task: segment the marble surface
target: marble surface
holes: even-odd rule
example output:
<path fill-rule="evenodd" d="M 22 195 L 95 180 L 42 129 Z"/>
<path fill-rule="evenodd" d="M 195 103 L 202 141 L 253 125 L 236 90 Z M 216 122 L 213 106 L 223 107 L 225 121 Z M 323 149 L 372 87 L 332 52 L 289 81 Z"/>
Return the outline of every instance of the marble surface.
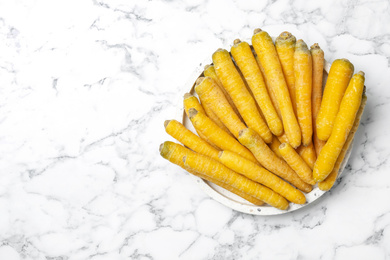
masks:
<path fill-rule="evenodd" d="M 386 0 L 348 1 L 305 1 L 301 0 L 251 1 L 194 0 L 190 1 L 161 1 L 157 0 L 75 1 L 22 0 L 18 1 L 0 1 L 0 259 L 89 259 L 93 260 L 110 259 L 390 259 L 390 147 L 390 88 L 390 2 Z M 162 159 L 158 153 L 159 143 L 171 139 L 162 128 L 164 120 L 177 117 L 188 78 L 196 67 L 220 47 L 229 48 L 236 37 L 248 41 L 256 27 L 261 27 L 274 36 L 287 29 L 310 44 L 319 42 L 328 61 L 343 57 L 350 59 L 358 70 L 365 71 L 368 101 L 346 171 L 335 187 L 314 204 L 293 213 L 270 217 L 246 215 L 232 210 L 210 199 L 184 171 Z"/>

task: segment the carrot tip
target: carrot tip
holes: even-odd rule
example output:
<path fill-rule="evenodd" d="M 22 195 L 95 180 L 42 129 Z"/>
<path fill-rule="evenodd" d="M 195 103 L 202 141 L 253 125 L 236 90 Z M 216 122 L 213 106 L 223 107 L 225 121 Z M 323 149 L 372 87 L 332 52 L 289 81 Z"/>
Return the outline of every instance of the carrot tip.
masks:
<path fill-rule="evenodd" d="M 165 129 L 166 128 L 168 124 L 169 124 L 171 120 L 165 120 L 164 125 Z"/>
<path fill-rule="evenodd" d="M 194 108 L 190 108 L 188 111 L 190 119 L 191 118 L 197 115 L 198 111 Z"/>
<path fill-rule="evenodd" d="M 364 77 L 365 75 L 366 74 L 362 71 L 358 71 L 360 72 L 356 73 Z"/>
<path fill-rule="evenodd" d="M 319 49 L 320 47 L 318 43 L 315 43 L 309 48 L 314 49 Z"/>
<path fill-rule="evenodd" d="M 184 99 L 185 99 L 189 98 L 193 96 L 191 93 L 185 93 L 184 95 Z"/>
<path fill-rule="evenodd" d="M 254 31 L 254 34 L 256 34 L 262 31 L 260 28 L 256 28 Z"/>
<path fill-rule="evenodd" d="M 164 143 L 161 143 L 159 147 L 159 152 L 161 153 L 162 150 L 164 146 Z"/>
<path fill-rule="evenodd" d="M 287 39 L 293 36 L 292 35 L 290 32 L 286 31 L 283 32 L 278 36 L 283 39 Z"/>
<path fill-rule="evenodd" d="M 279 147 L 279 149 L 282 149 L 286 147 L 287 146 L 286 143 L 282 143 Z"/>
<path fill-rule="evenodd" d="M 235 39 L 233 43 L 234 43 L 234 45 L 241 43 L 241 40 L 239 39 Z"/>
<path fill-rule="evenodd" d="M 205 71 L 211 67 L 213 66 L 210 64 L 206 64 L 208 65 L 205 65 L 204 69 Z"/>
<path fill-rule="evenodd" d="M 206 78 L 204 77 L 199 77 L 196 81 L 196 86 L 202 83 L 202 81 Z"/>

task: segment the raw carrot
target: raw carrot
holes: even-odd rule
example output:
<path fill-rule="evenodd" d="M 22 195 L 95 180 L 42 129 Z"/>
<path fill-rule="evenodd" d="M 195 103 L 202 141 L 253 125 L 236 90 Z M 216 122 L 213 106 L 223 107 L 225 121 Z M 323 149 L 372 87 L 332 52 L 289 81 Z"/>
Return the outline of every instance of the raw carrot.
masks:
<path fill-rule="evenodd" d="M 204 98 L 203 96 L 199 96 L 200 101 L 204 109 L 206 115 L 215 123 L 222 129 L 230 135 L 232 135 L 232 134 L 229 130 L 223 123 L 219 117 L 215 114 L 211 107 L 209 103 L 205 102 L 206 101 L 202 99 Z"/>
<path fill-rule="evenodd" d="M 197 97 L 196 97 L 189 93 L 186 93 L 184 96 L 183 103 L 185 112 L 188 118 L 189 118 L 188 110 L 191 108 L 195 108 L 198 111 L 200 111 L 205 114 L 205 112 Z M 220 149 L 216 146 L 209 140 L 194 126 L 195 129 L 198 135 L 204 140 L 210 144 L 210 145 L 219 150 Z"/>
<path fill-rule="evenodd" d="M 290 96 L 295 114 L 297 117 L 296 98 L 295 87 L 294 64 L 294 54 L 295 50 L 296 38 L 289 32 L 283 32 L 276 38 L 275 43 L 276 50 L 280 61 L 285 79 L 289 90 Z"/>
<path fill-rule="evenodd" d="M 252 153 L 237 141 L 236 139 L 229 135 L 215 124 L 215 123 L 204 114 L 200 112 L 193 108 L 189 109 L 189 117 L 195 127 L 199 129 L 207 138 L 221 149 L 231 151 L 237 153 L 242 156 L 254 162 L 257 162 L 256 158 L 254 157 Z"/>
<path fill-rule="evenodd" d="M 216 115 L 237 139 L 239 131 L 246 127 L 239 118 L 230 105 L 225 96 L 216 83 L 212 78 L 208 77 L 200 77 L 196 83 L 195 90 L 198 95 L 205 104 L 212 109 L 212 110 Z"/>
<path fill-rule="evenodd" d="M 303 181 L 309 184 L 314 185 L 315 183 L 312 176 L 312 171 L 310 168 L 294 149 L 287 143 L 283 143 L 279 146 L 279 150 L 287 164 L 296 172 Z"/>
<path fill-rule="evenodd" d="M 279 147 L 281 143 L 277 137 L 275 136 L 273 136 L 273 139 L 271 143 L 267 145 L 270 147 L 270 148 L 279 158 L 283 159 L 282 155 L 280 154 Z"/>
<path fill-rule="evenodd" d="M 249 45 L 247 42 L 242 42 L 238 39 L 236 39 L 233 46 L 231 48 L 231 53 L 235 61 L 243 75 L 257 103 L 265 118 L 270 130 L 273 134 L 278 135 L 282 134 L 283 130 L 283 126 L 274 107 L 270 98 L 262 75 L 255 58 Z"/>
<path fill-rule="evenodd" d="M 318 115 L 316 122 L 317 126 L 317 135 L 320 140 L 327 141 L 331 134 L 336 117 L 338 113 L 341 101 L 352 76 L 354 71 L 354 66 L 349 60 L 345 59 L 337 59 L 332 63 L 326 83 L 324 88 L 323 97 Z"/>
<path fill-rule="evenodd" d="M 226 90 L 223 86 L 215 71 L 215 69 L 213 65 L 206 65 L 204 68 L 204 73 L 203 73 L 205 77 L 209 77 L 213 79 L 218 85 L 224 94 L 229 103 L 237 115 L 239 116 L 240 120 L 244 121 L 243 120 L 240 115 L 232 99 L 229 95 Z"/>
<path fill-rule="evenodd" d="M 263 68 L 257 55 L 256 53 L 255 57 L 261 72 L 265 82 L 266 86 L 268 92 L 272 103 L 278 115 L 279 119 L 281 119 L 282 118 L 280 109 L 279 108 L 276 97 L 274 91 L 270 88 L 270 84 L 268 83 L 267 79 L 264 75 L 264 68 Z M 282 123 L 283 125 L 283 122 Z"/>
<path fill-rule="evenodd" d="M 360 120 L 364 110 L 365 104 L 366 106 L 367 97 L 364 93 L 363 95 L 360 107 L 356 115 L 355 121 L 353 126 L 343 147 L 332 171 L 324 181 L 318 183 L 319 190 L 320 189 L 326 191 L 330 189 L 334 184 L 339 173 L 340 167 L 351 144 L 354 138 L 354 136 L 357 130 L 360 123 Z"/>
<path fill-rule="evenodd" d="M 194 153 L 190 153 L 183 158 L 185 168 L 187 168 L 208 176 L 215 179 L 258 199 L 263 201 L 272 206 L 282 210 L 286 210 L 289 205 L 286 199 L 277 193 L 268 188 L 249 179 L 231 170 L 222 164 L 206 156 Z"/>
<path fill-rule="evenodd" d="M 322 148 L 326 142 L 319 139 L 317 135 L 317 129 L 316 122 L 321 104 L 323 88 L 323 81 L 324 59 L 324 52 L 316 42 L 314 45 L 312 45 L 310 50 L 312 55 L 313 67 L 313 80 L 312 85 L 313 83 L 312 96 L 312 111 L 313 133 L 313 141 L 315 149 L 316 155 L 318 156 Z"/>
<path fill-rule="evenodd" d="M 224 183 L 208 176 L 187 168 L 184 166 L 183 157 L 193 152 L 186 148 L 178 144 L 168 141 L 161 144 L 159 149 L 160 151 L 160 155 L 164 158 L 173 163 L 185 169 L 190 173 L 196 176 L 213 183 L 241 197 L 254 204 L 259 206 L 265 204 L 262 201 L 243 192 Z"/>
<path fill-rule="evenodd" d="M 310 192 L 312 190 L 312 186 L 308 184 L 301 180 L 299 176 L 290 168 L 286 162 L 276 156 L 268 146 L 267 146 L 256 132 L 249 128 L 240 131 L 239 140 L 241 144 L 242 144 L 250 150 L 263 167 L 287 181 L 302 191 L 306 192 Z"/>
<path fill-rule="evenodd" d="M 300 204 L 304 204 L 306 201 L 306 199 L 302 192 L 296 189 L 286 182 L 272 173 L 260 166 L 232 152 L 228 151 L 221 151 L 219 154 L 219 158 L 222 163 L 226 166 L 234 171 L 243 175 L 252 180 L 262 184 L 266 186 L 284 197 L 288 200 L 294 203 Z"/>
<path fill-rule="evenodd" d="M 364 73 L 360 71 L 353 76 L 342 99 L 339 111 L 336 117 L 330 138 L 322 149 L 313 168 L 313 177 L 315 181 L 320 182 L 324 180 L 332 171 L 345 143 L 356 117 L 356 115 L 361 103 L 364 86 Z"/>
<path fill-rule="evenodd" d="M 189 130 L 183 125 L 179 122 L 175 120 L 167 120 L 164 122 L 164 126 L 167 133 L 180 142 L 192 150 L 199 153 L 210 157 L 214 159 L 218 160 L 218 154 L 219 150 L 216 149 L 210 145 L 205 141 L 198 136 L 193 133 Z"/>
<path fill-rule="evenodd" d="M 311 109 L 312 81 L 312 59 L 311 54 L 306 44 L 303 40 L 298 40 L 295 47 L 294 60 L 294 73 L 295 81 L 297 114 L 298 122 L 301 130 L 302 136 L 302 144 L 306 146 L 310 145 L 312 141 L 312 113 Z"/>
<path fill-rule="evenodd" d="M 264 75 L 266 79 L 267 83 L 274 93 L 281 113 L 284 130 L 288 138 L 290 144 L 295 148 L 301 144 L 301 131 L 294 113 L 289 91 L 285 80 L 280 62 L 274 45 L 272 39 L 267 32 L 261 31 L 260 29 L 256 29 L 252 39 L 252 44 L 259 58 L 261 64 L 264 70 Z"/>
<path fill-rule="evenodd" d="M 308 146 L 302 146 L 302 145 L 296 149 L 297 152 L 311 169 L 313 169 L 316 158 L 317 160 L 315 149 L 313 143 L 312 143 Z"/>
<path fill-rule="evenodd" d="M 272 134 L 268 127 L 262 118 L 256 106 L 256 102 L 255 101 L 247 89 L 244 82 L 241 77 L 239 73 L 235 67 L 228 51 L 222 49 L 218 49 L 213 55 L 212 57 L 216 73 L 218 77 L 229 94 L 244 120 L 247 126 L 251 127 L 263 138 L 265 142 L 270 143 L 272 140 Z"/>

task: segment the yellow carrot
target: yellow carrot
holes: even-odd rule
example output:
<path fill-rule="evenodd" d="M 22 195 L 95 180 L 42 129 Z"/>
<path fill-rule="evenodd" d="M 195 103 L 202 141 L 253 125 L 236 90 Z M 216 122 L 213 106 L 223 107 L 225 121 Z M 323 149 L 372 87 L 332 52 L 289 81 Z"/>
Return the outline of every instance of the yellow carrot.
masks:
<path fill-rule="evenodd" d="M 330 190 L 330 189 L 334 184 L 337 177 L 339 173 L 340 167 L 351 144 L 354 138 L 354 136 L 359 126 L 361 117 L 363 113 L 365 105 L 366 105 L 367 97 L 364 93 L 363 95 L 360 107 L 356 115 L 355 121 L 353 126 L 343 147 L 332 171 L 324 181 L 318 183 L 319 190 L 320 189 L 325 191 Z"/>
<path fill-rule="evenodd" d="M 295 87 L 294 64 L 294 54 L 295 50 L 296 38 L 289 32 L 283 32 L 276 38 L 275 43 L 276 50 L 280 61 L 285 79 L 289 90 L 290 96 L 295 114 L 297 117 L 296 98 Z"/>
<path fill-rule="evenodd" d="M 262 75 L 255 58 L 249 45 L 247 42 L 242 42 L 238 39 L 234 41 L 234 44 L 231 49 L 231 53 L 235 61 L 243 75 L 259 107 L 263 114 L 270 129 L 273 134 L 278 135 L 282 134 L 283 130 L 283 126 L 281 121 L 279 118 L 270 98 Z"/>
<path fill-rule="evenodd" d="M 303 40 L 298 40 L 295 47 L 294 60 L 294 73 L 295 81 L 297 114 L 298 120 L 299 125 L 302 133 L 302 144 L 306 146 L 310 145 L 312 141 L 312 113 L 311 109 L 312 81 L 312 59 L 311 54 L 306 44 Z"/>
<path fill-rule="evenodd" d="M 229 95 L 226 90 L 223 86 L 215 71 L 215 69 L 213 65 L 206 65 L 204 69 L 204 76 L 212 78 L 218 85 L 224 94 L 227 100 L 237 115 L 239 116 L 240 120 L 244 121 L 243 120 L 232 99 Z"/>
<path fill-rule="evenodd" d="M 353 76 L 342 99 L 339 111 L 336 117 L 332 132 L 330 138 L 322 149 L 313 168 L 313 177 L 315 181 L 320 182 L 324 180 L 332 171 L 346 140 L 355 120 L 357 112 L 361 103 L 364 86 L 364 73 L 360 71 Z"/>
<path fill-rule="evenodd" d="M 317 131 L 316 122 L 320 108 L 321 104 L 323 88 L 323 81 L 324 59 L 324 52 L 316 42 L 315 44 L 311 46 L 311 50 L 313 65 L 313 78 L 312 101 L 312 111 L 313 133 L 313 141 L 315 149 L 316 155 L 318 156 L 322 148 L 326 142 L 319 139 L 317 135 Z"/>
<path fill-rule="evenodd" d="M 306 201 L 306 199 L 302 192 L 296 189 L 286 182 L 272 173 L 260 166 L 232 152 L 228 151 L 221 151 L 219 154 L 219 158 L 222 163 L 226 166 L 234 171 L 243 175 L 252 180 L 262 184 L 266 186 L 284 197 L 288 200 L 294 203 L 300 204 L 304 204 Z"/>
<path fill-rule="evenodd" d="M 256 61 L 259 67 L 262 74 L 263 78 L 265 82 L 266 87 L 272 103 L 278 115 L 279 119 L 282 119 L 281 112 L 277 103 L 277 100 L 273 90 L 270 88 L 270 84 L 267 82 L 267 78 L 264 77 L 264 68 L 263 68 L 257 55 L 255 55 Z M 283 122 L 282 123 L 283 125 Z"/>
<path fill-rule="evenodd" d="M 205 114 L 205 112 L 202 105 L 201 105 L 199 101 L 196 97 L 189 93 L 186 93 L 184 96 L 183 103 L 185 112 L 187 116 L 188 117 L 189 117 L 188 110 L 191 108 L 195 108 L 196 110 L 201 112 Z M 198 135 L 204 140 L 210 144 L 210 145 L 219 150 L 220 149 L 216 146 L 209 140 L 194 126 L 195 129 Z"/>
<path fill-rule="evenodd" d="M 302 191 L 306 192 L 310 192 L 312 189 L 311 185 L 308 184 L 301 180 L 299 176 L 289 167 L 287 163 L 275 155 L 269 147 L 267 146 L 256 132 L 249 128 L 240 131 L 239 140 L 241 144 L 242 144 L 250 150 L 263 167 L 287 181 Z"/>
<path fill-rule="evenodd" d="M 205 105 L 211 108 L 216 115 L 237 139 L 239 131 L 246 127 L 239 118 L 230 105 L 225 96 L 216 83 L 212 78 L 208 77 L 200 77 L 196 83 L 195 90 L 198 95 Z"/>
<path fill-rule="evenodd" d="M 160 145 L 160 155 L 164 158 L 173 163 L 185 169 L 190 173 L 196 176 L 213 183 L 241 197 L 254 204 L 259 206 L 264 204 L 262 201 L 247 194 L 220 181 L 212 178 L 208 176 L 187 168 L 184 166 L 183 157 L 189 155 L 187 154 L 193 153 L 188 149 L 178 144 L 168 141 L 167 141 Z"/>
<path fill-rule="evenodd" d="M 256 106 L 256 102 L 255 101 L 247 89 L 244 82 L 241 77 L 239 73 L 235 67 L 229 53 L 225 50 L 219 48 L 213 55 L 212 57 L 216 73 L 218 77 L 229 94 L 244 120 L 247 126 L 251 127 L 263 138 L 265 142 L 270 143 L 272 140 L 272 134 L 268 127 L 262 118 Z"/>
<path fill-rule="evenodd" d="M 280 154 L 279 147 L 281 143 L 276 136 L 273 136 L 273 138 L 272 142 L 268 145 L 273 152 L 280 158 L 283 159 L 282 155 Z"/>
<path fill-rule="evenodd" d="M 315 183 L 312 176 L 312 171 L 310 168 L 294 149 L 287 143 L 283 143 L 279 146 L 279 150 L 287 164 L 296 172 L 303 181 L 309 184 L 314 185 Z"/>
<path fill-rule="evenodd" d="M 211 107 L 209 103 L 205 102 L 206 101 L 202 99 L 204 98 L 203 96 L 199 96 L 200 101 L 202 105 L 207 116 L 222 129 L 230 135 L 232 135 L 232 134 L 229 130 L 223 123 L 219 117 L 215 114 Z"/>
<path fill-rule="evenodd" d="M 331 66 L 327 80 L 324 88 L 323 97 L 318 115 L 316 122 L 317 126 L 317 135 L 320 140 L 327 141 L 331 134 L 336 117 L 338 113 L 341 101 L 354 71 L 354 66 L 349 60 L 345 59 L 338 59 L 333 62 Z"/>
<path fill-rule="evenodd" d="M 256 158 L 254 157 L 252 153 L 237 141 L 236 139 L 229 135 L 215 124 L 215 123 L 204 114 L 199 112 L 195 109 L 191 108 L 189 111 L 189 117 L 195 127 L 199 129 L 207 138 L 221 149 L 231 151 L 237 153 L 242 156 L 254 162 L 257 162 Z"/>
<path fill-rule="evenodd" d="M 313 169 L 315 161 L 316 161 L 316 154 L 315 149 L 313 143 L 312 143 L 308 146 L 302 146 L 302 145 L 296 149 L 297 152 L 311 169 Z"/>
<path fill-rule="evenodd" d="M 286 210 L 289 205 L 286 199 L 277 193 L 268 188 L 249 179 L 231 170 L 225 166 L 221 163 L 210 158 L 199 154 L 194 153 L 190 153 L 183 158 L 185 168 L 187 168 L 208 176 L 219 181 L 231 186 L 234 188 L 246 193 L 247 194 L 263 201 L 270 205 L 282 210 Z"/>
<path fill-rule="evenodd" d="M 272 39 L 267 32 L 261 31 L 260 29 L 256 29 L 252 39 L 252 44 L 258 56 L 260 62 L 262 66 L 267 83 L 274 93 L 281 113 L 284 130 L 288 138 L 290 144 L 295 148 L 301 144 L 301 131 L 294 113 L 292 104 L 286 81 L 285 81 L 281 65 L 274 45 Z"/>
<path fill-rule="evenodd" d="M 183 125 L 179 122 L 175 120 L 166 120 L 164 123 L 165 129 L 167 133 L 180 142 L 192 150 L 199 153 L 210 157 L 214 159 L 218 160 L 218 154 L 219 150 L 216 149 L 210 145 L 205 141 L 198 136 L 194 134 Z"/>

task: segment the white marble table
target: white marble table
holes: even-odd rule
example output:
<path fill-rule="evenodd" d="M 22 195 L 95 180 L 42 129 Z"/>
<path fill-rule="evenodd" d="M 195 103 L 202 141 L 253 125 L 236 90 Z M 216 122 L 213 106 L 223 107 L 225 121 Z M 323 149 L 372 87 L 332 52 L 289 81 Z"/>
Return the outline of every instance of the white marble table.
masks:
<path fill-rule="evenodd" d="M 390 4 L 388 0 L 370 1 L 223 1 L 144 1 L 140 0 L 124 1 L 66 1 L 0 1 L 0 259 L 14 260 L 19 259 L 238 259 L 390 259 L 390 104 Z M 294 213 L 270 217 L 246 215 L 232 210 L 210 199 L 184 171 L 162 159 L 158 153 L 159 143 L 171 139 L 163 130 L 163 120 L 174 118 L 180 109 L 186 81 L 195 67 L 219 47 L 230 48 L 234 39 L 248 40 L 257 26 L 276 36 L 286 29 L 309 44 L 318 42 L 325 52 L 326 59 L 349 58 L 357 70 L 365 71 L 368 101 L 346 171 L 335 187 L 314 204 Z"/>

